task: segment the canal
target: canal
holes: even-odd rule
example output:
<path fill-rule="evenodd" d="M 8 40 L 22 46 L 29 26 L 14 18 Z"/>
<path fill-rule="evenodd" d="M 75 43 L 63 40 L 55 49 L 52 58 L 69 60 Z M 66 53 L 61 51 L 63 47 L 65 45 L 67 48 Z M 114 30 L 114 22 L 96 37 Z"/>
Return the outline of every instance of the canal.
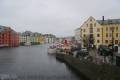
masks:
<path fill-rule="evenodd" d="M 64 63 L 60 62 L 53 56 L 47 54 L 47 45 L 39 45 L 35 46 L 22 46 L 15 48 L 4 48 L 0 49 L 0 78 L 6 79 L 8 78 L 12 80 L 14 79 L 17 80 L 81 80 L 79 76 L 78 76 L 70 69 Z"/>

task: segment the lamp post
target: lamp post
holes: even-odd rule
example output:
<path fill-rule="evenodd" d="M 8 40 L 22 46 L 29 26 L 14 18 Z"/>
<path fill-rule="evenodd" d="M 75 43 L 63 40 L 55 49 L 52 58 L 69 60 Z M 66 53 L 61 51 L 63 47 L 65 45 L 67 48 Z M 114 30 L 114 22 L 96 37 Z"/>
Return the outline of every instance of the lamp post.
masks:
<path fill-rule="evenodd" d="M 111 27 L 112 35 L 112 56 L 111 54 L 112 58 L 112 62 L 113 64 L 114 56 L 114 27 Z"/>

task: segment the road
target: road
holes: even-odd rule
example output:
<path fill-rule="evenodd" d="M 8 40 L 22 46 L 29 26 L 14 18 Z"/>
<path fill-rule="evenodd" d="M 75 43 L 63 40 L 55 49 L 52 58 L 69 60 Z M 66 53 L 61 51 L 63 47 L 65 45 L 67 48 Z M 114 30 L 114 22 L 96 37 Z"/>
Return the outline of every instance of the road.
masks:
<path fill-rule="evenodd" d="M 47 45 L 38 45 L 36 46 L 22 46 L 15 48 L 1 48 L 0 51 L 0 78 L 3 78 L 3 80 L 8 78 L 12 80 L 14 79 L 17 80 L 81 80 L 79 76 L 78 76 L 70 69 L 64 63 L 60 62 L 59 61 L 54 58 L 56 57 L 47 54 Z"/>

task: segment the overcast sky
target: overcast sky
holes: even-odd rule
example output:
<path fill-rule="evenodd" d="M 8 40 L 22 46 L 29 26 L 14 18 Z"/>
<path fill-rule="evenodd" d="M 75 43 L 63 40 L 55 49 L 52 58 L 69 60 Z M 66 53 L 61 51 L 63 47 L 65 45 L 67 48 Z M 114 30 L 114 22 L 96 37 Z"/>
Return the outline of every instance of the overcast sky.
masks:
<path fill-rule="evenodd" d="M 0 25 L 10 26 L 15 30 L 19 32 L 23 32 L 23 31 L 27 30 L 35 32 L 46 33 L 50 33 L 54 34 L 58 36 L 69 36 L 74 35 L 74 30 L 80 26 L 84 21 L 85 20 L 91 16 L 95 17 L 97 19 L 101 19 L 101 15 L 102 17 L 104 15 L 106 19 L 111 18 L 120 18 L 120 0 L 0 0 Z"/>

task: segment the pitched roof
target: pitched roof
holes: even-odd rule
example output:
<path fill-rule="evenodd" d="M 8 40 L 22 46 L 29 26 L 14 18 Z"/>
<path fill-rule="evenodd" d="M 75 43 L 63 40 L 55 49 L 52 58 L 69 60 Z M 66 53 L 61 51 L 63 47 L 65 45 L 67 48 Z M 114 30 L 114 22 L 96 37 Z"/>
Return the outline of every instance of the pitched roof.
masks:
<path fill-rule="evenodd" d="M 5 27 L 5 26 L 0 25 L 0 32 L 4 31 Z"/>
<path fill-rule="evenodd" d="M 120 19 L 110 19 L 106 20 L 102 21 L 104 20 L 96 20 L 99 24 L 103 25 L 103 24 L 107 25 L 108 24 L 120 24 Z"/>

